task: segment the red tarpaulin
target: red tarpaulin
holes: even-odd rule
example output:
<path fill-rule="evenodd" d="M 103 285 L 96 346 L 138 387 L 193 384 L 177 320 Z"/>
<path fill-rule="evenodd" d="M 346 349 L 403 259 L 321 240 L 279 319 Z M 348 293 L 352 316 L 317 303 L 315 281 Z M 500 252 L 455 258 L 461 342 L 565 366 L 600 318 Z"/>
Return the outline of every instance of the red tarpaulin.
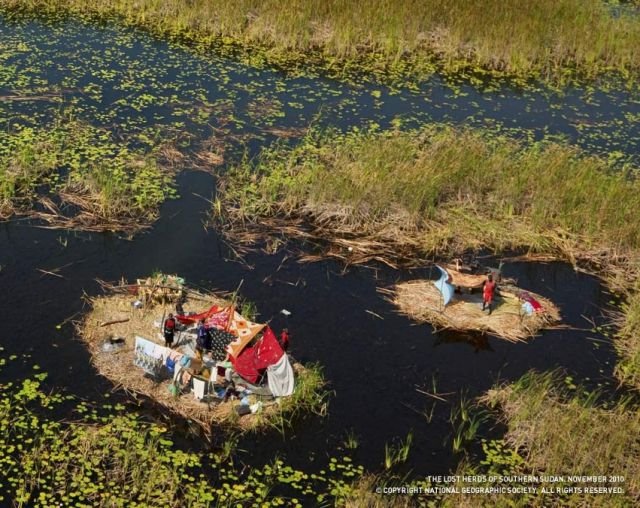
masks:
<path fill-rule="evenodd" d="M 228 328 L 231 315 L 231 309 L 230 307 L 211 314 L 206 318 L 204 323 L 206 328 L 217 328 L 226 330 Z"/>
<path fill-rule="evenodd" d="M 205 322 L 205 328 L 216 328 L 225 330 L 237 337 L 227 347 L 227 351 L 231 356 L 238 357 L 249 342 L 264 328 L 264 324 L 255 323 L 245 318 L 241 315 L 232 307 L 221 308 L 214 305 L 208 310 L 199 314 L 187 315 L 177 315 L 176 319 L 183 324 L 188 325 L 196 323 L 202 318 Z"/>
<path fill-rule="evenodd" d="M 257 382 L 266 368 L 278 362 L 284 353 L 277 340 L 272 330 L 268 326 L 265 327 L 263 336 L 254 346 L 246 348 L 239 354 L 237 358 L 230 357 L 236 371 L 242 378 L 253 384 Z"/>
<path fill-rule="evenodd" d="M 261 373 L 255 366 L 255 354 L 254 347 L 249 348 L 245 348 L 235 360 L 234 357 L 230 356 L 232 362 L 235 370 L 241 377 L 250 383 L 255 384 L 257 383 L 260 377 Z"/>
<path fill-rule="evenodd" d="M 259 369 L 265 369 L 269 366 L 277 363 L 284 353 L 284 352 L 278 342 L 274 333 L 270 327 L 266 327 L 262 338 L 256 345 L 257 349 L 256 354 L 256 367 Z"/>
<path fill-rule="evenodd" d="M 201 318 L 205 320 L 222 310 L 220 307 L 214 305 L 208 310 L 198 314 L 184 315 L 176 315 L 175 318 L 181 323 L 186 325 L 193 324 L 197 323 Z"/>

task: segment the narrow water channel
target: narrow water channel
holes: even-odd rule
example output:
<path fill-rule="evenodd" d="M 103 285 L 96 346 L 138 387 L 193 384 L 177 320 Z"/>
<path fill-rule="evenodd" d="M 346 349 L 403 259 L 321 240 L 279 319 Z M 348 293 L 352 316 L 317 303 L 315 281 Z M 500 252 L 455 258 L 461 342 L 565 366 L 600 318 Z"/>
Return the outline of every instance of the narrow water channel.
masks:
<path fill-rule="evenodd" d="M 640 94 L 637 90 L 595 85 L 553 91 L 534 84 L 527 88 L 513 87 L 506 83 L 488 83 L 479 87 L 466 83 L 454 85 L 437 75 L 424 82 L 418 90 L 394 90 L 367 83 L 351 85 L 314 77 L 289 77 L 270 69 L 256 69 L 222 57 L 195 54 L 187 49 L 157 40 L 141 32 L 112 25 L 97 26 L 81 22 L 47 23 L 40 21 L 9 22 L 0 15 L 0 45 L 3 70 L 0 74 L 0 96 L 61 95 L 44 100 L 0 100 L 0 125 L 10 121 L 40 123 L 64 108 L 82 119 L 111 128 L 126 139 L 127 133 L 142 129 L 189 133 L 197 139 L 213 135 L 246 141 L 252 138 L 254 148 L 273 138 L 273 129 L 297 129 L 322 124 L 343 129 L 374 124 L 386 128 L 393 126 L 406 128 L 430 122 L 449 122 L 490 128 L 527 139 L 539 139 L 545 136 L 565 137 L 590 151 L 636 158 L 640 150 Z"/>

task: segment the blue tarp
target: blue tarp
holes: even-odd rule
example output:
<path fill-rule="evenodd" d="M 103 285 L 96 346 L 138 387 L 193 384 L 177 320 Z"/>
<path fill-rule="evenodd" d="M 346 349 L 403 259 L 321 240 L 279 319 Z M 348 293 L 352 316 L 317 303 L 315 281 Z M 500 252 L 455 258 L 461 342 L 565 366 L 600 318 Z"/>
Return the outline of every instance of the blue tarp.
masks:
<path fill-rule="evenodd" d="M 440 270 L 441 274 L 440 278 L 433 283 L 443 296 L 443 303 L 445 307 L 450 301 L 453 297 L 454 293 L 454 286 L 448 283 L 449 275 L 447 271 L 440 266 L 436 265 L 436 267 Z"/>

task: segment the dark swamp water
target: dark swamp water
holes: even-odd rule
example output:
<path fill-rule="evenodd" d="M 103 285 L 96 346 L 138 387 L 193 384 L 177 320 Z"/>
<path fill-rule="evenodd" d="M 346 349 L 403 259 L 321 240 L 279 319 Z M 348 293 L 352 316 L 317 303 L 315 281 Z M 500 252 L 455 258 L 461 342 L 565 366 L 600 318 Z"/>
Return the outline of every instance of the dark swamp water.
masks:
<path fill-rule="evenodd" d="M 410 272 L 361 268 L 342 273 L 342 267 L 332 262 L 301 265 L 289 259 L 279 268 L 285 255 L 252 254 L 246 259 L 253 269 L 225 259 L 229 254 L 214 231 L 203 229 L 207 201 L 214 191 L 214 178 L 204 173 L 184 172 L 177 177 L 181 199 L 167 202 L 155 227 L 129 241 L 110 235 L 43 230 L 19 220 L 0 225 L 0 314 L 5 317 L 0 342 L 9 354 L 27 353 L 50 375 L 49 384 L 97 401 L 112 385 L 96 374 L 81 343 L 75 340 L 69 319 L 82 309 L 81 294 L 96 294 L 96 279 L 134 278 L 157 269 L 180 274 L 199 285 L 232 292 L 243 278 L 242 295 L 256 303 L 262 320 L 273 318 L 276 329 L 287 324 L 293 334 L 292 354 L 302 362 L 320 361 L 333 391 L 327 418 L 306 417 L 283 437 L 275 433 L 240 442 L 241 460 L 258 465 L 281 453 L 294 466 L 308 466 L 309 462 L 330 455 L 351 432 L 360 440 L 355 460 L 373 470 L 382 466 L 385 443 L 413 432 L 414 440 L 407 466 L 417 474 L 442 473 L 455 466 L 459 457 L 451 454 L 450 404 L 435 401 L 415 391 L 416 386 L 429 387 L 435 376 L 439 393 L 453 392 L 450 403 L 480 394 L 499 380 L 516 379 L 530 369 L 565 368 L 574 378 L 594 385 L 611 382 L 615 356 L 609 344 L 593 341 L 588 319 L 602 320 L 600 309 L 610 298 L 595 279 L 577 273 L 563 264 L 506 264 L 504 274 L 517 278 L 520 285 L 552 298 L 560 305 L 565 323 L 575 329 L 549 331 L 527 344 L 510 344 L 490 337 L 482 350 L 454 335 L 433 335 L 428 326 L 418 326 L 396 314 L 376 290 L 397 281 L 430 274 L 428 269 Z M 274 71 L 253 69 L 215 56 L 201 57 L 134 31 L 80 24 L 7 23 L 0 20 L 0 95 L 60 93 L 52 101 L 0 101 L 0 122 L 44 123 L 58 110 L 71 107 L 77 116 L 120 132 L 186 130 L 198 140 L 213 135 L 246 136 L 252 152 L 274 139 L 269 129 L 305 127 L 315 120 L 342 128 L 371 124 L 411 126 L 433 121 L 488 126 L 526 138 L 561 135 L 589 150 L 637 159 L 640 136 L 640 96 L 623 90 L 569 89 L 560 94 L 541 90 L 520 90 L 501 85 L 481 92 L 468 84 L 452 87 L 436 76 L 416 92 L 389 90 L 379 86 L 350 86 L 327 80 L 302 77 L 290 78 Z M 3 370 L 2 378 L 20 375 L 17 362 Z M 421 413 L 437 404 L 431 424 Z M 38 271 L 60 268 L 61 279 Z M 286 320 L 278 313 L 284 307 L 293 313 Z M 187 440 L 184 447 L 198 444 Z"/>

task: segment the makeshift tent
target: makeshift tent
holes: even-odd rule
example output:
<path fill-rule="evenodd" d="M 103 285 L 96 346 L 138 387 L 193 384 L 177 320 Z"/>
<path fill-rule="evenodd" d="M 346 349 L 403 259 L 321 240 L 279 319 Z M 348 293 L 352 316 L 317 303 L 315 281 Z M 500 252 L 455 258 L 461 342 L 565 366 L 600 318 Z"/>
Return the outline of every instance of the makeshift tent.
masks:
<path fill-rule="evenodd" d="M 232 356 L 237 357 L 251 340 L 266 326 L 263 324 L 255 323 L 245 318 L 232 307 L 221 308 L 214 306 L 204 312 L 192 315 L 180 315 L 176 316 L 177 320 L 186 325 L 196 323 L 201 319 L 205 319 L 205 327 L 226 330 L 236 338 L 231 341 L 227 347 L 227 352 Z"/>
<path fill-rule="evenodd" d="M 263 337 L 253 346 L 245 348 L 238 356 L 232 355 L 231 358 L 234 368 L 239 375 L 251 383 L 256 384 L 261 376 L 267 368 L 278 363 L 278 362 L 285 354 L 278 342 L 274 333 L 267 325 L 264 329 Z"/>
<path fill-rule="evenodd" d="M 261 377 L 262 373 L 255 365 L 255 354 L 254 347 L 246 348 L 237 358 L 231 357 L 234 370 L 245 380 L 252 384 L 257 384 Z"/>
<path fill-rule="evenodd" d="M 232 319 L 227 329 L 237 337 L 227 348 L 229 355 L 236 358 L 255 336 L 264 329 L 266 325 L 252 322 L 246 319 L 234 310 Z"/>
<path fill-rule="evenodd" d="M 232 313 L 232 307 L 225 308 L 219 309 L 217 311 L 209 314 L 205 319 L 204 323 L 206 328 L 216 328 L 226 330 L 229 326 Z"/>
<path fill-rule="evenodd" d="M 175 315 L 176 319 L 181 323 L 185 325 L 189 325 L 197 323 L 201 319 L 207 320 L 213 315 L 222 311 L 223 309 L 215 305 L 209 309 L 203 312 L 198 314 L 184 315 Z"/>
<path fill-rule="evenodd" d="M 454 293 L 454 286 L 449 283 L 450 277 L 449 273 L 443 268 L 438 265 L 435 266 L 440 270 L 441 274 L 440 278 L 436 281 L 433 282 L 435 286 L 440 292 L 442 294 L 444 307 L 450 302 L 453 297 Z"/>

